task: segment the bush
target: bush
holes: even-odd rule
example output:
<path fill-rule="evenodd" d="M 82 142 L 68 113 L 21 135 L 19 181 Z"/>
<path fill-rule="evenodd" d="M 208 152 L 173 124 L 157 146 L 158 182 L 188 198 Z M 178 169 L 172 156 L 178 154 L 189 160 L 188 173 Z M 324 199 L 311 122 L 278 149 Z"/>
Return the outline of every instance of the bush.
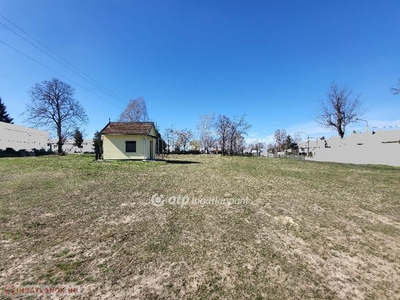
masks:
<path fill-rule="evenodd" d="M 0 157 L 13 157 L 14 155 L 15 154 L 7 152 L 4 150 L 0 149 Z"/>
<path fill-rule="evenodd" d="M 34 148 L 34 149 L 31 150 L 33 151 L 35 156 L 54 155 L 53 154 L 55 153 L 49 149 L 47 149 L 47 150 L 43 148 L 39 149 L 39 150 Z"/>
<path fill-rule="evenodd" d="M 240 153 L 233 155 L 236 156 L 242 156 L 246 157 L 259 156 L 256 154 L 252 154 L 254 153 L 245 152 L 247 153 Z"/>
<path fill-rule="evenodd" d="M 19 156 L 24 157 L 28 156 L 27 155 L 27 153 L 26 149 L 21 149 L 18 151 L 19 155 Z"/>
<path fill-rule="evenodd" d="M 190 150 L 186 152 L 189 154 L 195 154 L 196 155 L 201 154 L 201 151 L 199 150 Z"/>
<path fill-rule="evenodd" d="M 10 147 L 8 147 L 3 151 L 4 150 L 0 150 L 0 157 L 23 157 L 27 156 L 34 155 L 34 153 L 30 152 L 25 149 L 21 149 L 17 151 Z"/>
<path fill-rule="evenodd" d="M 202 153 L 201 152 L 200 150 L 187 150 L 189 151 L 183 150 L 178 150 L 180 151 L 174 150 L 176 151 L 170 151 L 170 154 L 176 154 L 180 155 L 191 154 L 197 155 Z"/>

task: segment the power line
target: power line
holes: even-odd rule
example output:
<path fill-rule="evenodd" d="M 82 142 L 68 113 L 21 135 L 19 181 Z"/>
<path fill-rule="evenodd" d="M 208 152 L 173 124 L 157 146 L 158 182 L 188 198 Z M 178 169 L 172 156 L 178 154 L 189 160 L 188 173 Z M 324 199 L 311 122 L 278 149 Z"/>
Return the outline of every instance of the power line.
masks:
<path fill-rule="evenodd" d="M 376 127 L 372 127 L 374 130 L 374 128 L 377 129 L 389 129 L 396 128 L 400 128 L 400 126 L 394 125 L 391 126 L 387 125 L 389 126 Z"/>
<path fill-rule="evenodd" d="M 0 13 L 0 16 L 32 39 L 39 44 L 58 57 L 67 63 L 67 65 L 61 61 L 39 47 L 3 23 L 1 21 L 0 24 L 33 46 L 50 57 L 70 70 L 88 82 L 98 88 L 123 104 L 126 105 L 127 103 L 108 89 L 75 66 L 46 46 L 28 33 L 22 29 L 14 23 L 2 15 Z M 67 66 L 70 65 L 71 67 Z M 81 74 L 77 73 L 80 72 Z M 83 74 L 84 76 L 80 75 Z"/>
<path fill-rule="evenodd" d="M 93 85 L 98 88 L 103 90 L 106 93 L 115 99 L 124 104 L 127 104 L 121 100 L 102 88 L 97 84 L 92 82 L 78 73 L 74 70 L 59 60 L 45 51 L 34 44 L 16 32 L 4 24 L 5 23 L 0 22 L 0 24 L 29 43 L 33 46 L 61 64 L 79 76 Z M 80 72 L 84 74 L 83 72 L 78 69 Z"/>
<path fill-rule="evenodd" d="M 1 43 L 5 45 L 24 56 L 30 59 L 40 65 L 53 72 L 69 81 L 87 91 L 105 101 L 115 106 L 120 109 L 123 109 L 114 103 L 113 103 L 97 94 L 88 89 L 81 85 L 75 82 L 67 77 L 56 71 L 47 66 L 33 58 L 17 49 L 8 44 L 3 41 L 0 40 L 0 44 Z"/>

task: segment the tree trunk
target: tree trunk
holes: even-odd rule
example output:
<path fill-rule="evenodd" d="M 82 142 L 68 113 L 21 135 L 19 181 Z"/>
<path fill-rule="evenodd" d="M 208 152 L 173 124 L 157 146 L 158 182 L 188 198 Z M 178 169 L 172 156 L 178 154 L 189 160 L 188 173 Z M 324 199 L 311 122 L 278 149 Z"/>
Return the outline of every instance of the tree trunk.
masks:
<path fill-rule="evenodd" d="M 58 143 L 57 141 L 58 149 L 58 154 L 62 154 L 62 147 L 63 143 L 62 134 L 62 129 L 60 123 L 59 123 L 57 127 Z"/>
<path fill-rule="evenodd" d="M 63 144 L 61 140 L 59 139 L 58 143 L 57 141 L 58 149 L 58 154 L 62 154 L 62 144 Z"/>
<path fill-rule="evenodd" d="M 341 139 L 343 139 L 343 138 L 345 134 L 344 130 L 343 130 L 341 125 L 339 125 L 337 129 L 338 131 L 338 133 Z"/>

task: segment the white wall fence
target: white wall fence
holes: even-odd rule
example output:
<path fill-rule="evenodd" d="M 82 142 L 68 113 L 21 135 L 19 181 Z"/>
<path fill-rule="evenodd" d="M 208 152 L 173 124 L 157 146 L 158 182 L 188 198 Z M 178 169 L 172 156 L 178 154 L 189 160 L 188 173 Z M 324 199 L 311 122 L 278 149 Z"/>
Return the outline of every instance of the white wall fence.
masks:
<path fill-rule="evenodd" d="M 318 141 L 318 147 L 315 141 L 310 142 L 310 152 L 312 153 L 312 157 L 307 157 L 308 160 L 323 161 L 346 163 L 363 164 L 381 164 L 395 166 L 400 166 L 400 130 L 392 130 L 388 131 L 379 131 L 374 134 L 371 132 L 367 132 L 360 134 L 353 134 L 341 140 L 336 138 L 327 141 L 327 143 L 330 148 L 325 148 L 324 141 Z M 302 142 L 302 147 L 305 147 L 307 152 L 307 143 Z"/>
<path fill-rule="evenodd" d="M 325 148 L 317 149 L 313 152 L 315 156 L 305 159 L 320 161 L 324 161 L 359 164 L 381 164 L 395 166 L 400 166 L 400 143 L 395 144 L 384 144 L 371 146 L 367 145 L 348 146 L 337 148 Z"/>
<path fill-rule="evenodd" d="M 53 139 L 49 140 L 49 135 L 47 131 L 35 129 L 14 124 L 4 123 L 6 122 L 0 122 L 0 150 L 6 150 L 6 148 L 12 148 L 16 151 L 23 150 L 31 151 L 33 149 L 38 149 L 51 150 L 57 152 L 57 140 Z M 74 145 L 74 139 L 68 139 L 63 146 L 63 151 L 67 153 L 75 153 L 92 152 L 94 151 L 93 142 L 92 140 L 84 140 L 81 149 Z"/>
<path fill-rule="evenodd" d="M 23 149 L 27 150 L 38 149 L 47 149 L 48 138 L 49 136 L 47 131 L 33 129 L 31 128 L 18 125 L 0 122 L 0 149 L 4 150 L 7 148 L 12 148 L 17 151 Z"/>

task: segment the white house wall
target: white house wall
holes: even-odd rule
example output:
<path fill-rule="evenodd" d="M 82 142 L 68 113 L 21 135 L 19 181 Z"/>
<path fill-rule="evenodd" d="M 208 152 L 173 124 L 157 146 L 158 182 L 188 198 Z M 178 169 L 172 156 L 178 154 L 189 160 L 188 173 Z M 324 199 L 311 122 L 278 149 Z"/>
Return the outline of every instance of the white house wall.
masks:
<path fill-rule="evenodd" d="M 129 135 L 107 134 L 103 134 L 103 158 L 106 160 L 119 159 L 117 160 L 128 159 L 136 160 L 141 159 L 150 159 L 151 157 L 155 158 L 155 153 L 156 139 L 152 137 L 148 136 L 138 135 Z M 125 152 L 125 141 L 136 141 L 136 152 Z M 152 153 L 150 153 L 150 144 L 151 140 L 153 143 Z"/>

